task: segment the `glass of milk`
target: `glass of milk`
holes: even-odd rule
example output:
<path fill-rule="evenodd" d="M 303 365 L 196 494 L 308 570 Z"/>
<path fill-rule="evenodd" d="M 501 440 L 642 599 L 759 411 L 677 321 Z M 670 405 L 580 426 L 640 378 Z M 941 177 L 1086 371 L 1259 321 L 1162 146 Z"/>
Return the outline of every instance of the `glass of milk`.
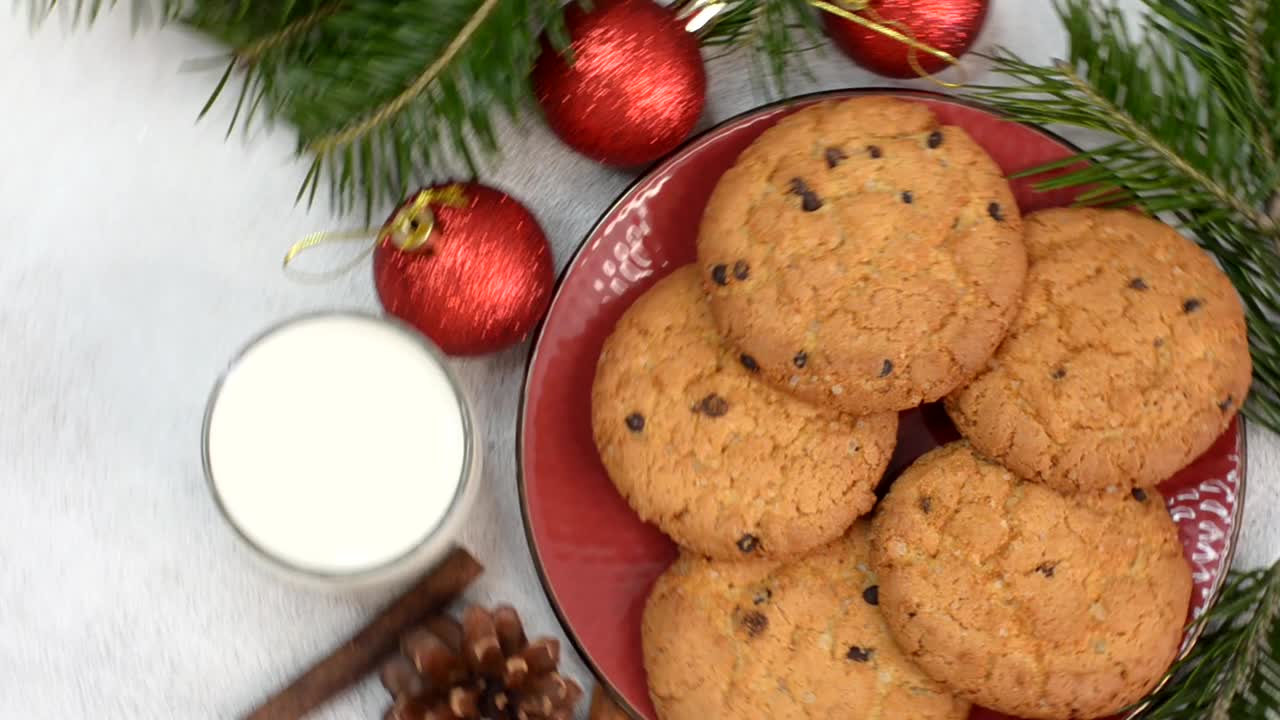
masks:
<path fill-rule="evenodd" d="M 419 333 L 391 318 L 341 312 L 303 316 L 276 326 L 250 342 L 216 384 L 206 408 L 203 430 L 204 470 L 218 507 L 242 540 L 269 566 L 292 579 L 323 588 L 357 588 L 402 581 L 425 570 L 451 548 L 479 480 L 479 444 L 466 397 L 441 352 Z"/>

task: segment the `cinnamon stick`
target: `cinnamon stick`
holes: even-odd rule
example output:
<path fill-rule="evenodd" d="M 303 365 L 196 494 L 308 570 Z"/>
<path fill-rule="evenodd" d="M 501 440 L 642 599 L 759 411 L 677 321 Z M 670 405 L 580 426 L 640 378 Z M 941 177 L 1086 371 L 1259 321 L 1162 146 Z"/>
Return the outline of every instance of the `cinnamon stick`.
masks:
<path fill-rule="evenodd" d="M 414 625 L 439 611 L 464 591 L 469 584 L 482 573 L 484 567 L 464 549 L 456 548 L 428 574 L 376 616 L 358 633 L 257 708 L 245 716 L 245 720 L 298 720 L 371 672 L 389 655 L 398 648 L 401 636 Z"/>

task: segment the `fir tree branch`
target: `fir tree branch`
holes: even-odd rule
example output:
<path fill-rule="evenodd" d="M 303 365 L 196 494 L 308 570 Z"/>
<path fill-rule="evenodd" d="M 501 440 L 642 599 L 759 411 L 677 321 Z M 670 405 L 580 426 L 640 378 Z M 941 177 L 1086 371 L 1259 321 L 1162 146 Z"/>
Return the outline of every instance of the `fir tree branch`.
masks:
<path fill-rule="evenodd" d="M 1271 233 L 1277 232 L 1277 226 L 1269 216 L 1246 203 L 1221 184 L 1189 163 L 1140 124 L 1129 114 L 1102 96 L 1066 62 L 1058 62 L 1055 68 L 1086 101 L 1113 123 L 1112 131 L 1129 137 L 1142 146 L 1159 155 L 1163 161 L 1210 194 L 1220 203 L 1230 207 L 1260 230 Z"/>
<path fill-rule="evenodd" d="M 29 0 L 28 5 L 29 18 L 33 27 L 38 26 L 56 12 L 63 11 L 69 14 L 72 25 L 76 26 L 83 22 L 91 25 L 103 11 L 113 9 L 119 0 L 80 0 L 76 0 L 70 4 L 61 0 Z M 166 22 L 179 17 L 182 9 L 182 0 L 133 0 L 130 4 L 132 21 L 135 28 L 147 24 L 151 21 Z"/>
<path fill-rule="evenodd" d="M 340 211 L 362 204 L 367 220 L 399 199 L 411 186 L 454 174 L 477 174 L 480 159 L 498 152 L 491 113 L 501 108 L 514 117 L 532 105 L 527 75 L 541 48 L 541 31 L 563 47 L 564 35 L 559 5 L 553 0 L 365 0 L 300 1 L 285 13 L 268 13 L 257 4 L 239 15 L 229 8 L 233 0 L 197 0 L 188 22 L 231 45 L 242 83 L 233 122 L 250 123 L 257 112 L 287 121 L 299 131 L 298 152 L 312 161 L 298 199 L 313 200 L 320 184 L 326 182 Z M 215 100 L 224 90 L 221 83 L 212 95 Z"/>
<path fill-rule="evenodd" d="M 412 102 L 419 97 L 451 62 L 472 37 L 481 24 L 490 16 L 499 0 L 484 0 L 435 61 L 416 78 L 411 85 L 393 99 L 379 107 L 366 118 L 337 132 L 331 133 L 308 144 L 307 149 L 322 156 L 365 136 L 374 129 L 385 124 L 388 120 L 403 111 Z"/>
<path fill-rule="evenodd" d="M 1262 0 L 1244 0 L 1243 15 L 1243 43 L 1245 48 L 1250 86 L 1258 105 L 1262 107 L 1271 107 L 1271 102 L 1263 77 L 1262 41 L 1257 31 L 1257 27 L 1262 17 L 1261 10 Z M 1255 129 L 1259 136 L 1265 159 L 1271 165 L 1276 164 L 1275 146 L 1272 128 L 1260 121 L 1255 123 Z"/>

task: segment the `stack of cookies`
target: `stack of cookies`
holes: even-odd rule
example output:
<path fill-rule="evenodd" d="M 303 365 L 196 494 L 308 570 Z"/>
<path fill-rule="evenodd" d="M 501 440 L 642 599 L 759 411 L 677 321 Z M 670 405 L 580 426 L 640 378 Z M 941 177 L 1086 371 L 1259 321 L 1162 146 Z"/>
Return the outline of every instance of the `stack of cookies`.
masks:
<path fill-rule="evenodd" d="M 1025 718 L 1093 718 L 1115 713 L 1151 691 L 1179 650 L 1192 582 L 1175 527 L 1155 486 L 1198 456 L 1228 425 L 1247 394 L 1251 371 L 1242 308 L 1230 282 L 1198 247 L 1159 222 L 1125 211 L 1053 209 L 1022 218 L 1001 170 L 961 128 L 942 125 L 924 104 L 888 98 L 868 98 L 809 106 L 764 133 L 719 181 L 699 230 L 698 263 L 672 272 L 629 308 L 604 346 L 593 388 L 593 429 L 604 467 L 630 506 L 683 547 L 681 557 L 655 585 L 646 608 L 642 639 L 652 698 L 662 720 L 729 718 L 966 719 L 971 703 Z M 965 439 L 919 457 L 877 502 L 876 491 L 895 448 L 898 412 L 941 399 Z"/>

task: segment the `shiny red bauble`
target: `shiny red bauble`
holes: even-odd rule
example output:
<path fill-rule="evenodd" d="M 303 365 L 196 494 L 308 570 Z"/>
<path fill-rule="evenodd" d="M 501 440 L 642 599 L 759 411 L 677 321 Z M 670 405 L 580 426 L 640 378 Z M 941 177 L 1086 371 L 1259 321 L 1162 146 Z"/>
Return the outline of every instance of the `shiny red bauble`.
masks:
<path fill-rule="evenodd" d="M 948 53 L 957 58 L 970 49 L 982 27 L 988 11 L 989 0 L 872 0 L 865 10 L 855 11 L 864 18 L 879 23 L 910 37 L 923 44 Z M 862 67 L 883 76 L 898 78 L 918 77 L 920 73 L 910 62 L 911 49 L 901 41 L 830 13 L 822 13 L 827 33 L 838 47 Z M 949 63 L 929 53 L 916 50 L 919 67 L 927 73 L 935 73 L 948 67 Z"/>
<path fill-rule="evenodd" d="M 523 340 L 541 319 L 548 306 L 554 284 L 551 251 L 542 229 L 527 208 L 505 193 L 477 183 L 458 183 L 461 200 L 455 203 L 434 202 L 413 206 L 417 193 L 394 213 L 379 235 L 373 263 L 377 292 L 386 311 L 414 326 L 450 355 L 472 355 L 497 351 Z M 404 250 L 403 236 L 411 225 L 414 231 L 424 228 L 425 244 L 413 250 Z M 437 192 L 444 185 L 419 192 Z"/>
<path fill-rule="evenodd" d="M 647 164 L 673 150 L 691 133 L 705 105 L 706 76 L 697 38 L 685 30 L 673 11 L 650 0 L 595 0 L 591 12 L 574 3 L 567 11 L 565 19 L 574 58 L 571 63 L 545 42 L 532 74 L 533 89 L 549 126 L 566 144 L 586 156 L 607 164 L 626 167 Z"/>

